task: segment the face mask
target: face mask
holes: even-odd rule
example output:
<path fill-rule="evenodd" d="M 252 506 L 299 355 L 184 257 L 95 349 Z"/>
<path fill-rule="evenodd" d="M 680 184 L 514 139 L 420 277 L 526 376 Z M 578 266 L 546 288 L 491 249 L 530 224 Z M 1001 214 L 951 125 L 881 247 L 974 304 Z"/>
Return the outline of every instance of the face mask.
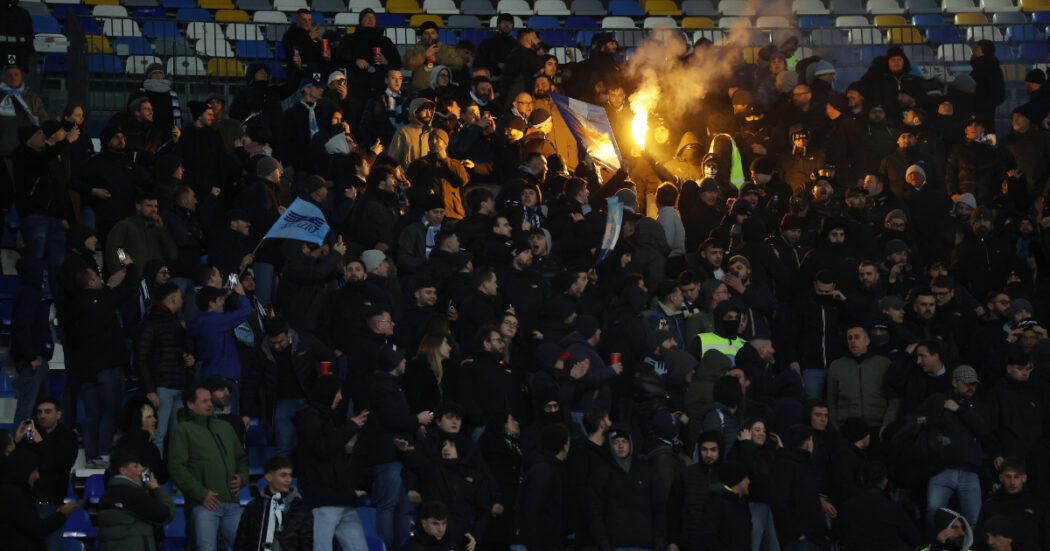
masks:
<path fill-rule="evenodd" d="M 739 320 L 731 320 L 719 319 L 714 321 L 714 325 L 715 333 L 723 337 L 731 340 L 737 338 L 739 327 Z"/>
<path fill-rule="evenodd" d="M 162 93 L 166 93 L 171 90 L 172 82 L 168 79 L 148 79 L 143 83 L 143 88 L 149 92 Z"/>

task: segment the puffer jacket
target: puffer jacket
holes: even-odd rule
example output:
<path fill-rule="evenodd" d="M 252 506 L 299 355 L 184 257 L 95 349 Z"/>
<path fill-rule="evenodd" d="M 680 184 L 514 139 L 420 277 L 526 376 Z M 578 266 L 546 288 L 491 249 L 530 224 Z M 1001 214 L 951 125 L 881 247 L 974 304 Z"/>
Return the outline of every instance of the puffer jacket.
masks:
<path fill-rule="evenodd" d="M 432 129 L 429 125 L 425 126 L 416 116 L 416 112 L 430 100 L 423 98 L 417 98 L 410 103 L 407 117 L 410 122 L 396 131 L 388 147 L 388 154 L 400 164 L 403 170 L 407 170 L 409 165 L 412 161 L 425 155 L 429 152 L 428 138 Z"/>
<path fill-rule="evenodd" d="M 980 141 L 968 141 L 954 147 L 948 157 L 945 178 L 945 185 L 949 194 L 974 193 L 979 204 L 985 204 L 993 195 L 998 195 L 1001 182 L 1005 176 L 1006 165 L 1002 150 Z"/>
<path fill-rule="evenodd" d="M 171 478 L 185 496 L 187 510 L 200 505 L 210 492 L 216 492 L 219 502 L 239 503 L 238 493 L 229 490 L 229 482 L 239 475 L 244 485 L 249 483 L 249 467 L 247 455 L 230 423 L 214 417 L 199 415 L 185 408 L 178 411 L 178 423 L 170 435 L 168 450 L 168 463 Z"/>
<path fill-rule="evenodd" d="M 845 419 L 856 417 L 865 421 L 869 427 L 887 426 L 897 419 L 902 405 L 902 398 L 884 382 L 886 374 L 891 368 L 891 362 L 886 356 L 866 355 L 859 357 L 844 356 L 832 362 L 829 367 L 827 379 L 827 399 L 831 422 L 837 425 Z"/>
<path fill-rule="evenodd" d="M 179 322 L 177 315 L 159 303 L 153 302 L 139 326 L 139 333 L 135 345 L 136 363 L 144 393 L 156 392 L 158 387 L 183 390 L 190 381 L 193 373 L 193 368 L 185 366 L 183 354 L 191 352 L 191 340 L 187 331 Z"/>
<path fill-rule="evenodd" d="M 340 386 L 335 375 L 324 375 L 313 386 L 309 405 L 297 413 L 293 420 L 301 441 L 295 453 L 299 480 L 308 504 L 312 507 L 323 506 L 356 506 L 355 488 L 358 481 L 357 472 L 346 449 L 347 443 L 359 433 L 359 427 L 353 422 L 345 421 L 337 425 L 338 412 L 330 407 Z M 376 419 L 370 419 L 369 424 L 375 423 Z M 391 441 L 388 446 L 393 449 Z"/>
<path fill-rule="evenodd" d="M 293 487 L 282 498 L 284 505 L 281 531 L 274 534 L 274 546 L 283 551 L 307 551 L 313 549 L 313 519 L 311 507 L 307 506 L 297 488 Z M 264 517 L 268 515 L 273 495 L 268 486 L 245 507 L 239 523 L 235 540 L 232 546 L 235 551 L 264 551 L 265 547 Z"/>
<path fill-rule="evenodd" d="M 175 513 L 175 505 L 171 497 L 163 487 L 150 490 L 123 476 L 114 476 L 109 480 L 107 489 L 99 503 L 99 511 L 96 517 L 98 525 L 99 536 L 98 540 L 105 551 L 152 551 L 158 548 L 158 534 L 160 527 L 173 520 Z"/>

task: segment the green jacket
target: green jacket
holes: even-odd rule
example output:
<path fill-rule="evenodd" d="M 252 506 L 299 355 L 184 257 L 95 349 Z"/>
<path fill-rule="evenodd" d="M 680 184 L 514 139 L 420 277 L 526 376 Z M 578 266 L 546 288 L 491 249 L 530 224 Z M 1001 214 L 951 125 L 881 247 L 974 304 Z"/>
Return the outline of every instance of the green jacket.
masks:
<path fill-rule="evenodd" d="M 244 485 L 249 484 L 249 464 L 247 455 L 231 425 L 223 420 L 196 414 L 185 408 L 178 412 L 179 422 L 170 435 L 168 461 L 170 477 L 186 497 L 186 509 L 191 511 L 194 506 L 202 504 L 209 491 L 217 492 L 220 502 L 240 503 L 238 494 L 229 490 L 229 482 L 239 474 Z"/>
<path fill-rule="evenodd" d="M 856 417 L 862 419 L 870 427 L 877 427 L 889 425 L 898 418 L 902 405 L 902 397 L 885 382 L 886 373 L 891 369 L 891 362 L 888 358 L 877 355 L 866 355 L 858 359 L 850 356 L 844 356 L 832 362 L 828 369 L 826 394 L 829 411 L 830 421 L 837 426 L 846 419 Z"/>
<path fill-rule="evenodd" d="M 115 476 L 110 479 L 106 493 L 102 497 L 99 504 L 100 510 L 96 518 L 99 535 L 98 540 L 102 551 L 155 551 L 158 547 L 157 533 L 159 528 L 173 520 L 175 513 L 175 505 L 171 497 L 163 487 L 149 490 L 122 476 Z"/>

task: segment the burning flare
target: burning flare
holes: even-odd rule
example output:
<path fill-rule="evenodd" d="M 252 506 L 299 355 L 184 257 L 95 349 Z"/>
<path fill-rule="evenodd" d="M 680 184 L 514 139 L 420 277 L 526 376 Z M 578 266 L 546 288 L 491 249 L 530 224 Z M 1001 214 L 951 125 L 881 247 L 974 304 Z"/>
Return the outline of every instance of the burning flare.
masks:
<path fill-rule="evenodd" d="M 646 142 L 646 137 L 649 129 L 648 120 L 648 114 L 644 107 L 640 106 L 636 108 L 632 105 L 635 111 L 631 126 L 633 139 L 640 149 L 644 151 Z"/>

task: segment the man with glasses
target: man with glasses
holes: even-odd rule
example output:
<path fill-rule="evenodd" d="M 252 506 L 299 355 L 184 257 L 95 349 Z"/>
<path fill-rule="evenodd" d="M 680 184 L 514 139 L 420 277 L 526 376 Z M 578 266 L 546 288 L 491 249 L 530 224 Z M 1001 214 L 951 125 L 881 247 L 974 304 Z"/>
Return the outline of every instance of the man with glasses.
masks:
<path fill-rule="evenodd" d="M 1006 375 L 991 390 L 988 401 L 993 428 L 991 452 L 994 456 L 994 465 L 998 471 L 1005 457 L 1021 457 L 1029 467 L 1029 484 L 1036 495 L 1045 495 L 1050 481 L 1041 478 L 1047 471 L 1047 444 L 1044 426 L 1048 410 L 1045 394 L 1036 381 L 1030 380 L 1033 369 L 1030 355 L 1016 346 L 1010 353 L 1006 362 Z"/>
<path fill-rule="evenodd" d="M 532 112 L 534 103 L 532 95 L 527 92 L 519 92 L 512 103 L 511 114 L 527 122 Z"/>

